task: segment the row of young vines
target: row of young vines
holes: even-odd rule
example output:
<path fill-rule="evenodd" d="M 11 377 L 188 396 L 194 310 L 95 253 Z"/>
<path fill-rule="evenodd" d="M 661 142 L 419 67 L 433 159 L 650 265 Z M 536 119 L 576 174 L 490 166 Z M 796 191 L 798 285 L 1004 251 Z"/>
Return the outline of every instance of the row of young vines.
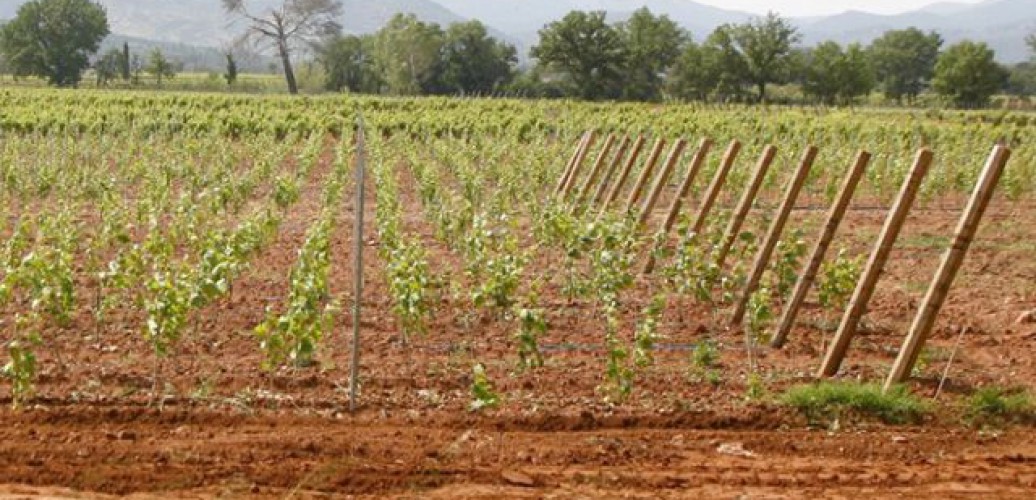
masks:
<path fill-rule="evenodd" d="M 882 111 L 445 99 L 240 97 L 166 94 L 65 93 L 48 90 L 0 90 L 0 311 L 11 402 L 20 406 L 33 398 L 42 353 L 60 371 L 64 342 L 76 335 L 98 342 L 131 329 L 147 344 L 152 363 L 150 399 L 161 401 L 164 364 L 185 342 L 220 324 L 220 308 L 233 306 L 236 285 L 279 242 L 301 232 L 283 283 L 246 330 L 264 371 L 317 369 L 346 297 L 332 285 L 335 268 L 348 265 L 333 250 L 346 232 L 353 154 L 350 110 L 362 106 L 367 121 L 375 217 L 373 245 L 385 296 L 365 299 L 390 304 L 392 330 L 398 332 L 400 349 L 419 349 L 438 338 L 462 353 L 474 410 L 500 404 L 496 348 L 480 331 L 487 328 L 504 330 L 512 373 L 535 373 L 560 353 L 581 348 L 600 354 L 596 391 L 609 405 L 624 402 L 653 367 L 657 353 L 682 346 L 668 345 L 666 315 L 690 305 L 711 314 L 702 340 L 689 347 L 688 370 L 709 384 L 721 377 L 714 367 L 722 316 L 739 291 L 787 169 L 775 168 L 764 180 L 764 195 L 725 263 L 717 259 L 733 201 L 749 180 L 751 159 L 770 143 L 780 146 L 779 166 L 789 164 L 802 145 L 815 142 L 822 152 L 808 180 L 803 204 L 826 207 L 841 182 L 846 159 L 864 145 L 876 154 L 861 191 L 864 204 L 886 205 L 909 168 L 910 150 L 928 144 L 941 153 L 923 189 L 927 202 L 954 200 L 971 188 L 977 175 L 977 154 L 999 139 L 1016 145 L 1015 161 L 1002 182 L 1002 193 L 1011 200 L 1030 200 L 1036 188 L 1036 124 L 1024 114 L 892 112 Z M 708 224 L 696 234 L 688 209 L 670 234 L 655 234 L 622 208 L 628 188 L 610 206 L 557 198 L 553 191 L 578 132 L 588 128 L 642 131 L 650 137 L 749 139 Z M 761 383 L 754 355 L 796 279 L 812 229 L 804 223 L 781 240 L 762 285 L 749 300 L 744 342 L 751 361 L 749 393 Z M 818 299 L 828 322 L 843 308 L 862 264 L 859 252 L 847 246 L 821 270 Z M 575 324 L 600 333 L 589 345 L 570 343 L 565 329 Z M 640 276 L 639 265 L 649 256 L 658 263 L 652 276 Z M 720 165 L 710 157 L 698 179 L 710 178 Z M 698 200 L 706 186 L 698 181 L 688 196 Z M 671 178 L 685 176 L 683 161 Z"/>

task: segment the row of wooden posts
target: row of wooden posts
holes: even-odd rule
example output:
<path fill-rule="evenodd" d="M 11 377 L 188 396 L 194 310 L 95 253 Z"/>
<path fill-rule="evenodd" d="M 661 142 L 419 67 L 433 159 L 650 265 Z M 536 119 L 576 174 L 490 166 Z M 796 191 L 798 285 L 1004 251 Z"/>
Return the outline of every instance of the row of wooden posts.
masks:
<path fill-rule="evenodd" d="M 958 226 L 952 245 L 947 249 L 885 384 L 886 389 L 907 379 L 930 332 L 969 247 L 1011 153 L 1005 145 L 996 145 L 992 150 Z M 599 207 L 598 217 L 616 204 L 646 145 L 645 137 L 607 135 L 587 173 L 583 167 L 597 138 L 595 130 L 583 134 L 555 188 L 556 197 L 573 202 L 577 209 Z M 923 147 L 917 153 L 910 171 L 891 209 L 845 311 L 832 344 L 827 351 L 817 377 L 829 377 L 837 374 L 886 263 L 934 157 L 932 150 Z M 871 158 L 871 153 L 860 151 L 856 156 L 829 211 L 819 237 L 784 310 L 771 342 L 772 347 L 781 348 L 787 340 L 799 310 L 805 300 Z M 737 300 L 731 320 L 731 326 L 741 325 L 750 297 L 757 289 L 818 153 L 817 147 L 807 146 L 787 186 L 781 203 L 755 258 L 745 286 Z M 657 175 L 655 171 L 667 143 L 660 138 L 655 141 L 623 207 L 624 213 L 634 214 L 642 227 L 646 225 L 664 189 L 687 147 L 687 140 L 679 139 L 674 142 Z M 771 144 L 764 148 L 749 182 L 736 206 L 714 256 L 717 266 L 722 267 L 750 211 L 777 152 Z M 742 146 L 738 140 L 732 140 L 722 158 L 719 167 L 705 191 L 690 229 L 694 235 L 701 232 Z M 700 143 L 659 230 L 666 236 L 672 229 L 713 144 L 709 138 L 703 138 Z M 652 272 L 655 262 L 650 255 L 641 271 L 646 274 Z M 653 176 L 655 181 L 645 196 L 644 191 Z"/>

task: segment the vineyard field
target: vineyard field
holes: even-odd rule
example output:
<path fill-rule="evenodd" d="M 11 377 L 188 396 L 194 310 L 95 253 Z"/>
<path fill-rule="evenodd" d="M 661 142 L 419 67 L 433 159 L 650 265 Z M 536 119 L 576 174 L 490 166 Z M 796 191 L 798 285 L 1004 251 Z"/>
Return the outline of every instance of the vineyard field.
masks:
<path fill-rule="evenodd" d="M 648 495 L 979 495 L 1022 496 L 1036 488 L 1036 409 L 1027 400 L 1008 411 L 977 413 L 977 395 L 998 389 L 1020 401 L 1036 383 L 1036 115 L 1013 112 L 722 106 L 439 98 L 302 97 L 0 88 L 0 495 L 37 494 L 88 498 L 115 495 L 319 497 L 349 494 L 448 497 Z M 916 406 L 887 413 L 796 406 L 791 393 L 810 386 L 853 286 L 919 147 L 936 155 L 836 382 L 862 388 L 883 382 L 937 269 L 991 148 L 999 142 L 1012 148 L 1012 157 L 910 382 L 896 390 Z M 656 140 L 688 140 L 644 225 L 622 210 L 645 163 L 638 161 L 614 203 L 603 207 L 589 182 L 582 197 L 561 198 L 554 191 L 582 134 L 590 130 L 646 138 L 644 157 Z M 826 213 L 859 149 L 874 154 L 820 275 L 783 349 L 766 343 L 824 222 Z M 809 144 L 819 150 L 758 293 L 753 294 L 744 328 L 728 322 L 748 271 L 800 157 Z M 366 164 L 358 410 L 349 412 L 356 206 L 356 165 Z M 724 264 L 714 265 L 713 252 L 766 146 L 777 147 L 775 160 Z M 732 139 L 743 146 L 699 235 L 687 231 Z M 713 141 L 671 234 L 657 235 L 701 138 Z M 603 153 L 601 139 L 590 146 L 587 165 Z M 654 272 L 639 272 L 650 257 Z M 355 127 L 362 112 L 363 140 Z"/>

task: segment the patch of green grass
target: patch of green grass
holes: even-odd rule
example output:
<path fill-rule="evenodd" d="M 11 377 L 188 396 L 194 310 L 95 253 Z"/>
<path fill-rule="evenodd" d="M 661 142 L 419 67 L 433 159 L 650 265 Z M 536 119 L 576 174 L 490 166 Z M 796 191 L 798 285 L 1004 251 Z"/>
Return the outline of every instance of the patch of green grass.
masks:
<path fill-rule="evenodd" d="M 902 285 L 902 289 L 906 292 L 910 294 L 922 294 L 926 292 L 930 286 L 930 282 L 926 281 L 908 280 Z"/>
<path fill-rule="evenodd" d="M 907 391 L 905 387 L 897 386 L 887 392 L 883 392 L 881 385 L 826 381 L 820 383 L 796 386 L 787 390 L 780 399 L 782 403 L 800 411 L 812 421 L 838 418 L 848 415 L 875 418 L 889 424 L 917 423 L 929 408 L 924 402 Z"/>
<path fill-rule="evenodd" d="M 921 234 L 907 236 L 901 240 L 904 248 L 919 249 L 941 249 L 949 246 L 951 238 L 945 235 Z"/>
<path fill-rule="evenodd" d="M 978 390 L 966 400 L 965 416 L 968 421 L 979 424 L 1004 423 L 1015 423 L 1036 420 L 1036 405 L 1028 392 L 1020 390 L 1008 390 L 997 387 L 986 387 Z"/>

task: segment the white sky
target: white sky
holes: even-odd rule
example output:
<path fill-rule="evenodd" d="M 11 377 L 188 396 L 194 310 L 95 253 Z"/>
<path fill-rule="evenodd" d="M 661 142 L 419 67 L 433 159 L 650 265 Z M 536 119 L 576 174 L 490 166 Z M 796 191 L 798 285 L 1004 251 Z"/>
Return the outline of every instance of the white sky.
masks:
<path fill-rule="evenodd" d="M 858 10 L 868 12 L 884 14 L 892 14 L 915 10 L 941 0 L 696 0 L 697 2 L 724 8 L 763 14 L 769 11 L 774 11 L 784 16 L 810 16 L 834 14 L 849 10 Z M 977 3 L 982 0 L 949 0 L 955 3 Z"/>

